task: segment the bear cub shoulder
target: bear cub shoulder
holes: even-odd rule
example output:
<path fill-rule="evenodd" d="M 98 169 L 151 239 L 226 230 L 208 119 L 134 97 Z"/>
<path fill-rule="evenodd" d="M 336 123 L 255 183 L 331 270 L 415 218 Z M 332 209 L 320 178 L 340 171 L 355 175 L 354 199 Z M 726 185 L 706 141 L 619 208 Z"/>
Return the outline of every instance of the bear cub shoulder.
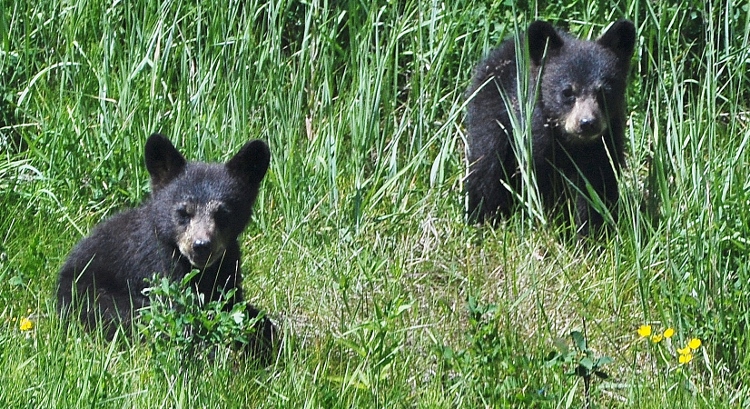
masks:
<path fill-rule="evenodd" d="M 59 273 L 57 299 L 60 312 L 76 314 L 87 329 L 103 324 L 106 333 L 111 337 L 118 326 L 129 326 L 136 309 L 149 305 L 149 299 L 143 292 L 154 273 L 179 281 L 193 269 L 199 270 L 192 285 L 210 301 L 216 300 L 230 290 L 235 289 L 233 299 L 227 301 L 228 308 L 242 300 L 240 261 L 240 251 L 237 239 L 250 220 L 252 207 L 269 164 L 270 154 L 267 144 L 258 140 L 248 142 L 225 164 L 212 164 L 186 161 L 165 136 L 154 134 L 146 141 L 145 160 L 151 183 L 151 197 L 139 207 L 120 213 L 101 223 L 73 249 Z M 261 345 L 269 345 L 276 333 L 272 323 L 265 318 L 258 321 L 256 333 Z M 257 317 L 260 312 L 250 308 L 251 319 Z"/>
<path fill-rule="evenodd" d="M 528 88 L 518 93 L 524 82 L 519 77 L 518 61 L 524 61 L 524 57 L 517 55 L 515 42 L 512 38 L 504 42 L 477 65 L 467 96 L 468 100 L 466 121 L 468 140 L 469 172 L 466 179 L 469 217 L 471 221 L 481 222 L 510 214 L 518 204 L 516 199 L 523 186 L 515 147 L 520 143 L 531 147 L 530 160 L 541 199 L 546 208 L 553 209 L 565 203 L 571 204 L 579 234 L 585 235 L 603 224 L 605 217 L 594 209 L 588 187 L 592 188 L 613 215 L 618 197 L 617 174 L 624 161 L 625 95 L 627 78 L 635 43 L 635 28 L 631 22 L 622 20 L 615 23 L 596 41 L 586 41 L 575 38 L 545 22 L 538 21 L 531 24 L 525 35 L 519 38 L 522 49 L 528 50 L 528 67 L 521 69 L 528 73 Z M 529 114 L 522 113 L 522 107 L 532 107 Z M 525 98 L 535 98 L 530 105 Z"/>

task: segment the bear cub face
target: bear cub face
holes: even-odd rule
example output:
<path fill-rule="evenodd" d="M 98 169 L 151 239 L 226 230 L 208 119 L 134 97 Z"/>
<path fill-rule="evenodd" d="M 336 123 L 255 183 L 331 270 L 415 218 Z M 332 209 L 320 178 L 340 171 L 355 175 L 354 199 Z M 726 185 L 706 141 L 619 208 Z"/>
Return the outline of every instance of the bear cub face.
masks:
<path fill-rule="evenodd" d="M 624 21 L 617 22 L 601 37 L 595 41 L 582 41 L 556 29 L 548 23 L 537 20 L 528 27 L 527 38 L 532 69 L 541 71 L 541 101 L 544 113 L 554 127 L 560 130 L 565 142 L 574 144 L 594 142 L 608 131 L 608 127 L 611 121 L 610 115 L 617 116 L 623 109 L 623 98 L 626 87 L 627 72 L 634 45 L 634 28 L 631 23 Z"/>
<path fill-rule="evenodd" d="M 187 163 L 183 157 L 166 138 L 154 135 L 146 143 L 146 165 L 151 177 L 152 201 L 169 205 L 159 209 L 162 219 L 159 224 L 162 237 L 174 244 L 184 258 L 195 268 L 202 269 L 212 266 L 222 258 L 228 246 L 233 243 L 249 221 L 252 205 L 256 198 L 258 185 L 262 179 L 268 166 L 269 156 L 266 145 L 260 141 L 249 142 L 226 164 Z"/>

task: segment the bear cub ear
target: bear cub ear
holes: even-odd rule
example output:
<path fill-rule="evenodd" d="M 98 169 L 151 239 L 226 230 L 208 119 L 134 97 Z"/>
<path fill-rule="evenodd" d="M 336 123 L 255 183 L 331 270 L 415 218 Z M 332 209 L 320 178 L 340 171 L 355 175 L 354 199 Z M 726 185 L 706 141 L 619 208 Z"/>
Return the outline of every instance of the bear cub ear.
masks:
<path fill-rule="evenodd" d="M 148 138 L 145 148 L 145 160 L 147 169 L 151 177 L 151 189 L 153 193 L 169 183 L 184 171 L 186 164 L 186 160 L 166 137 L 160 134 L 153 134 Z"/>
<path fill-rule="evenodd" d="M 542 64 L 546 49 L 546 55 L 551 55 L 559 50 L 564 45 L 564 41 L 551 24 L 543 21 L 534 21 L 529 27 L 527 31 L 527 39 L 531 60 L 534 65 L 539 66 Z"/>
<path fill-rule="evenodd" d="M 633 23 L 627 20 L 619 20 L 612 25 L 597 41 L 598 44 L 615 52 L 618 58 L 629 60 L 634 52 L 636 32 Z"/>
<path fill-rule="evenodd" d="M 266 143 L 260 140 L 253 140 L 248 142 L 241 148 L 239 152 L 235 155 L 226 163 L 226 167 L 231 174 L 249 184 L 259 184 L 265 175 L 269 165 L 270 157 L 270 152 Z"/>

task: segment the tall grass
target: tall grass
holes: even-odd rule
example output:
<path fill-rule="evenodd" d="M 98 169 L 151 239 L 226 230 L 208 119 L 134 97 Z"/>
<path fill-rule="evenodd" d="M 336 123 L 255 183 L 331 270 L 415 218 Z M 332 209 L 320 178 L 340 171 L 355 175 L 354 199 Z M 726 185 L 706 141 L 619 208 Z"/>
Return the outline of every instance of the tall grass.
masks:
<path fill-rule="evenodd" d="M 739 2 L 477 2 L 235 1 L 205 2 L 4 2 L 0 28 L 0 309 L 0 407 L 580 407 L 586 399 L 600 407 L 747 407 L 749 283 L 750 189 L 748 182 L 748 72 L 750 23 L 747 6 Z M 208 363 L 174 358 L 157 361 L 146 344 L 122 337 L 111 343 L 58 321 L 52 304 L 56 274 L 68 251 L 96 223 L 122 208 L 137 205 L 148 193 L 148 177 L 142 161 L 144 139 L 155 130 L 166 134 L 192 160 L 224 161 L 250 137 L 268 140 L 273 156 L 248 232 L 243 236 L 246 296 L 282 324 L 285 344 L 273 366 L 261 369 L 235 354 Z M 595 38 L 613 19 L 630 17 L 639 28 L 629 96 L 627 168 L 623 171 L 620 219 L 610 236 L 587 243 L 567 242 L 556 229 L 513 216 L 496 227 L 465 225 L 462 179 L 465 173 L 463 111 L 472 68 L 491 47 L 537 18 L 550 20 L 584 38 Z M 576 348 L 569 334 L 581 330 L 592 355 L 614 358 L 602 368 L 610 379 L 593 381 L 588 400 L 580 376 L 566 375 L 577 363 L 546 360 L 559 348 Z M 635 334 L 641 324 L 651 324 L 654 334 L 672 326 L 675 336 L 657 343 Z M 694 336 L 704 342 L 688 364 L 680 364 L 678 351 Z M 30 318 L 35 328 L 21 332 L 18 318 Z"/>

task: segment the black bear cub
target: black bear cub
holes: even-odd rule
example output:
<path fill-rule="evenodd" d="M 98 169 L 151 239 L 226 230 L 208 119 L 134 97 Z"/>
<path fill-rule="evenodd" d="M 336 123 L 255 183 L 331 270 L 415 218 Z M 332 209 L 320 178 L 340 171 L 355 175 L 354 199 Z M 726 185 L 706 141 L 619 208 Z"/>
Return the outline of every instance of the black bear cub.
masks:
<path fill-rule="evenodd" d="M 470 221 L 479 222 L 510 214 L 517 203 L 517 195 L 522 185 L 520 164 L 516 155 L 513 132 L 524 134 L 514 137 L 531 147 L 530 160 L 542 202 L 547 209 L 557 208 L 566 202 L 572 204 L 578 233 L 585 236 L 603 224 L 605 218 L 591 206 L 590 186 L 615 217 L 618 197 L 617 175 L 624 159 L 625 92 L 630 63 L 635 43 L 635 28 L 631 22 L 622 20 L 615 23 L 596 41 L 579 40 L 545 22 L 537 21 L 529 26 L 526 35 L 520 38 L 521 47 L 526 47 L 529 56 L 528 89 L 519 94 L 521 83 L 517 63 L 524 58 L 516 54 L 515 41 L 509 38 L 478 64 L 468 91 L 467 125 L 469 170 L 466 180 Z M 530 106 L 523 97 L 535 98 L 528 123 L 520 108 Z M 514 124 L 521 124 L 522 129 L 514 129 Z"/>
<path fill-rule="evenodd" d="M 135 310 L 149 304 L 149 298 L 143 293 L 147 281 L 156 273 L 178 281 L 195 268 L 200 271 L 192 285 L 210 301 L 216 300 L 227 291 L 235 289 L 234 298 L 227 303 L 229 307 L 242 300 L 241 286 L 240 251 L 237 238 L 249 222 L 252 207 L 269 164 L 270 154 L 267 144 L 258 140 L 248 142 L 226 164 L 188 163 L 167 138 L 155 133 L 147 141 L 145 149 L 145 163 L 151 179 L 151 197 L 141 207 L 118 214 L 99 225 L 73 249 L 59 274 L 58 291 L 58 308 L 62 314 L 80 312 L 80 319 L 89 330 L 100 323 L 111 338 L 119 325 L 129 326 Z M 252 346 L 259 354 L 268 351 L 276 332 L 272 323 L 264 317 L 256 326 L 256 341 Z M 260 312 L 250 308 L 250 318 L 256 318 Z"/>

